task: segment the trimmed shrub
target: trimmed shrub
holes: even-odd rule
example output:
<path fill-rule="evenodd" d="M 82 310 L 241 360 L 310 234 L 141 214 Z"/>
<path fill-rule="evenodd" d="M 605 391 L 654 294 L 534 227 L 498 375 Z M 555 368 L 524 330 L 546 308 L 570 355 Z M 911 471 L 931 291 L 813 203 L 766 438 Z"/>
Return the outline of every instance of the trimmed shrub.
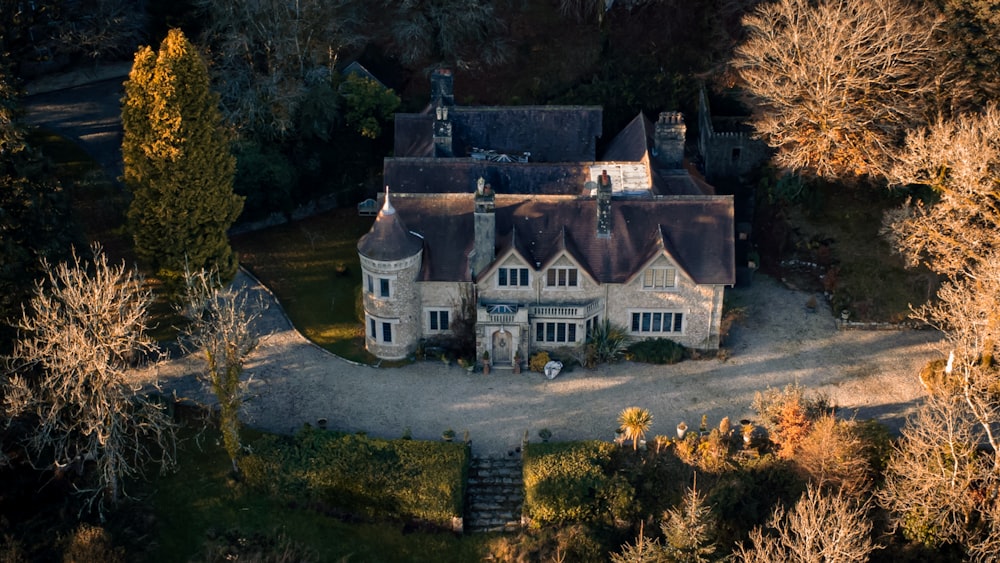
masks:
<path fill-rule="evenodd" d="M 541 373 L 544 371 L 544 366 L 551 360 L 547 351 L 541 351 L 532 355 L 529 360 L 529 370 Z"/>
<path fill-rule="evenodd" d="M 655 338 L 636 342 L 628 347 L 626 358 L 632 361 L 655 364 L 675 364 L 687 358 L 687 351 L 684 346 L 666 338 Z"/>
<path fill-rule="evenodd" d="M 251 446 L 254 453 L 241 460 L 241 468 L 247 484 L 274 496 L 320 502 L 350 513 L 370 518 L 414 518 L 445 526 L 450 525 L 451 517 L 462 515 L 465 477 L 468 467 L 468 449 L 466 444 L 409 440 L 388 440 L 324 431 L 306 427 L 293 438 L 266 436 Z"/>
<path fill-rule="evenodd" d="M 634 501 L 634 491 L 626 481 L 612 479 L 610 468 L 615 447 L 610 443 L 599 441 L 584 442 L 528 444 L 524 457 L 525 514 L 531 519 L 532 526 L 538 527 L 550 524 L 597 521 L 609 516 L 618 517 L 627 515 L 627 507 Z"/>

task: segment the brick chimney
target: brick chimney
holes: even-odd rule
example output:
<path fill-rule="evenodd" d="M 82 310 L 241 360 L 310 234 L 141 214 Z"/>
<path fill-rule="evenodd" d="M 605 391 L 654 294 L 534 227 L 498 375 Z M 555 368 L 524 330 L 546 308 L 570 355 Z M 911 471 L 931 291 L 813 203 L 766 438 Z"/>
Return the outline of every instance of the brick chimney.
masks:
<path fill-rule="evenodd" d="M 437 69 L 432 73 L 430 78 L 431 92 L 431 105 L 434 106 L 454 106 L 453 77 L 450 69 Z"/>
<path fill-rule="evenodd" d="M 495 260 L 496 232 L 495 203 L 495 195 L 490 186 L 480 177 L 477 183 L 477 187 L 474 197 L 474 247 L 469 257 L 471 273 L 473 277 L 477 276 Z"/>
<path fill-rule="evenodd" d="M 435 110 L 435 120 L 433 126 L 433 139 L 435 150 L 435 156 L 440 157 L 450 157 L 454 156 L 452 146 L 452 124 L 448 115 L 449 111 L 449 107 L 445 105 L 438 105 Z"/>
<path fill-rule="evenodd" d="M 596 195 L 597 203 L 597 225 L 596 234 L 598 238 L 610 238 L 611 234 L 611 213 L 612 185 L 611 180 L 605 169 L 599 177 L 598 187 Z"/>
<path fill-rule="evenodd" d="M 683 116 L 680 112 L 661 112 L 655 126 L 654 139 L 654 154 L 658 163 L 666 169 L 679 169 L 683 167 L 686 127 Z"/>

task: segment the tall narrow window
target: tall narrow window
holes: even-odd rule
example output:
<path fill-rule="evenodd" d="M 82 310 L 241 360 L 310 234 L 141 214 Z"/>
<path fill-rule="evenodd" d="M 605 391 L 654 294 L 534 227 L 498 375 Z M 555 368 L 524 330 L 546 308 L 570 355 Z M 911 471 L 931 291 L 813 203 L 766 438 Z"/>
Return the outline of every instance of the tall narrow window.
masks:
<path fill-rule="evenodd" d="M 372 275 L 368 274 L 367 277 L 367 289 L 369 294 L 372 295 L 374 294 L 374 283 L 373 279 L 374 279 Z"/>
<path fill-rule="evenodd" d="M 382 324 L 383 338 L 383 342 L 388 343 L 392 343 L 392 324 L 388 322 L 383 322 Z"/>
<path fill-rule="evenodd" d="M 373 339 L 377 338 L 376 323 L 375 319 L 371 318 L 369 320 L 369 336 Z"/>
<path fill-rule="evenodd" d="M 390 280 L 386 278 L 380 278 L 380 296 L 385 298 L 390 297 Z"/>
<path fill-rule="evenodd" d="M 429 329 L 432 331 L 449 331 L 449 311 L 445 310 L 436 310 L 434 311 L 429 311 Z"/>

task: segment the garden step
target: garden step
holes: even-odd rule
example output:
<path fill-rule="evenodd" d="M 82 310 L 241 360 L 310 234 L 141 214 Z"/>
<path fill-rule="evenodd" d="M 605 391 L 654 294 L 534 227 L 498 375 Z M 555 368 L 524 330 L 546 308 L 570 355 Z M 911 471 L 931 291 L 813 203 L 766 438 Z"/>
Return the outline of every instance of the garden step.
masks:
<path fill-rule="evenodd" d="M 510 532 L 519 530 L 523 500 L 523 484 L 521 458 L 473 458 L 470 464 L 466 495 L 465 531 L 474 532 Z"/>

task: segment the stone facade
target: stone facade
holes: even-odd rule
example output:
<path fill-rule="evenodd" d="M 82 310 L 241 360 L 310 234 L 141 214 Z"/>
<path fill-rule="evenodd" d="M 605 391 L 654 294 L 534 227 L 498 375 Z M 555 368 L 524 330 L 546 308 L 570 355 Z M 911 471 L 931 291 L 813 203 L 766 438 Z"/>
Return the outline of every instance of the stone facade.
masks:
<path fill-rule="evenodd" d="M 366 347 L 369 352 L 378 357 L 391 360 L 405 358 L 413 351 L 423 334 L 420 295 L 421 285 L 417 280 L 423 256 L 421 251 L 413 256 L 395 261 L 378 261 L 361 256 L 363 303 L 365 314 Z"/>
<path fill-rule="evenodd" d="M 771 150 L 763 140 L 754 138 L 749 130 L 742 130 L 736 125 L 742 119 L 717 117 L 712 116 L 706 92 L 702 88 L 699 99 L 699 131 L 698 148 L 703 161 L 704 175 L 709 182 L 714 183 L 725 180 L 737 179 L 742 175 L 748 173 L 770 158 Z M 719 130 L 718 124 L 731 123 L 727 130 Z"/>

